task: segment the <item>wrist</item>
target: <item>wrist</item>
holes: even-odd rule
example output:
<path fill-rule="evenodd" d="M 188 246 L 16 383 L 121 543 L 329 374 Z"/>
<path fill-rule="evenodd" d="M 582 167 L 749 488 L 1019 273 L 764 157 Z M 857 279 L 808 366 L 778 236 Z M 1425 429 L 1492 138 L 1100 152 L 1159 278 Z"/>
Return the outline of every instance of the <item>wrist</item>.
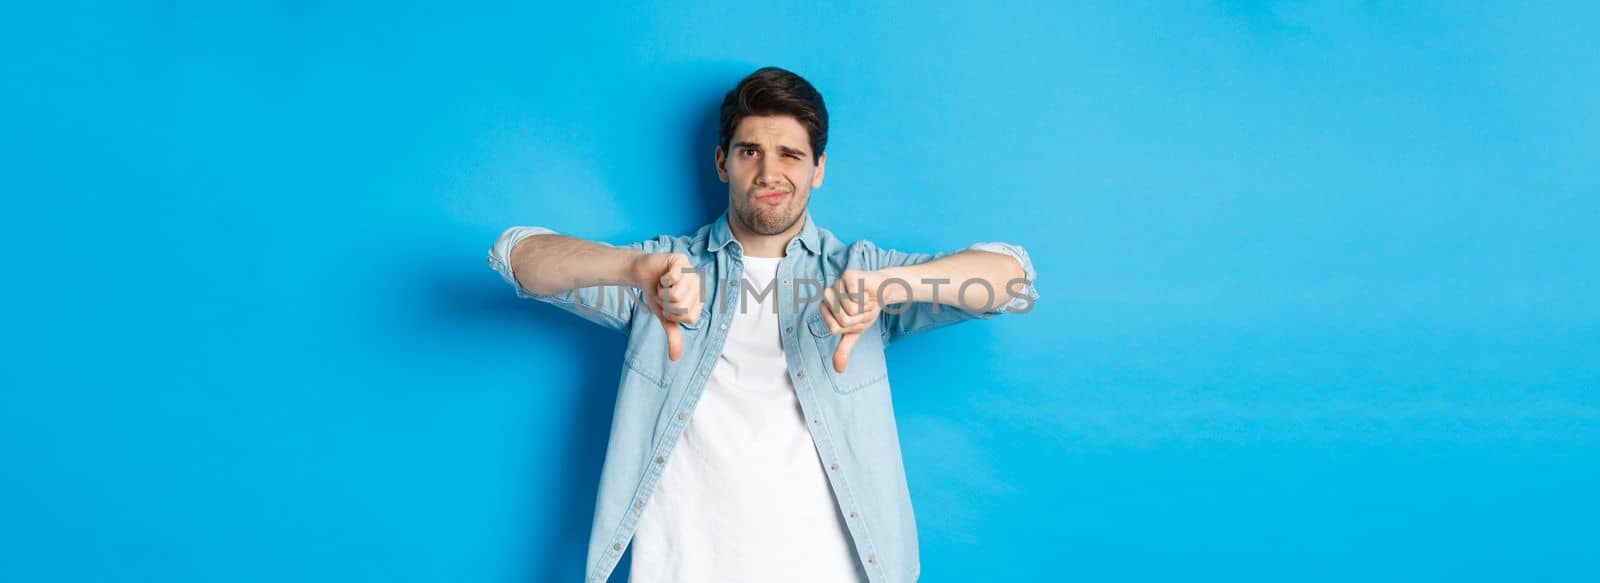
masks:
<path fill-rule="evenodd" d="M 884 305 L 890 305 L 904 303 L 911 301 L 914 288 L 916 284 L 913 274 L 906 267 L 885 268 L 877 272 L 881 277 L 878 288 L 879 296 L 879 302 Z"/>
<path fill-rule="evenodd" d="M 654 271 L 650 267 L 650 254 L 640 251 L 630 251 L 631 255 L 626 262 L 622 282 L 628 286 L 639 289 L 644 289 L 647 285 L 648 280 L 654 276 Z"/>

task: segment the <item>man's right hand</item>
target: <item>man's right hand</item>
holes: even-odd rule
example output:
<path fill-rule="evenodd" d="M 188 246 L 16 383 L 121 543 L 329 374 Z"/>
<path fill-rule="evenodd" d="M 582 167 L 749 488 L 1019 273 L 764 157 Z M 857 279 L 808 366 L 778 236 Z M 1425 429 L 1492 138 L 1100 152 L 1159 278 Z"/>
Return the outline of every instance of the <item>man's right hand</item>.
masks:
<path fill-rule="evenodd" d="M 682 355 L 682 338 L 678 323 L 693 324 L 698 320 L 702 309 L 702 281 L 699 273 L 695 271 L 687 255 L 679 253 L 656 253 L 641 255 L 633 261 L 632 274 L 635 284 L 641 291 L 648 306 L 664 327 L 668 343 L 667 347 L 669 359 L 675 361 Z"/>

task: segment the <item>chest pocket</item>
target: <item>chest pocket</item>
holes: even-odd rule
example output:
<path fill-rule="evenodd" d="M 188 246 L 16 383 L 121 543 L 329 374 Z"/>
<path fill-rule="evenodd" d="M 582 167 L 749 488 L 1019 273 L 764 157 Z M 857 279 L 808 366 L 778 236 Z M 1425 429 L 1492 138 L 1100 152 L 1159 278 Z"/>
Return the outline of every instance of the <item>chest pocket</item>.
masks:
<path fill-rule="evenodd" d="M 641 303 L 635 316 L 636 320 L 624 358 L 624 365 L 662 389 L 669 388 L 682 370 L 691 370 L 703 349 L 704 331 L 711 316 L 710 304 L 706 303 L 698 320 L 692 324 L 678 324 L 683 343 L 683 351 L 678 361 L 669 361 L 666 334 L 659 320 Z"/>
<path fill-rule="evenodd" d="M 886 381 L 887 373 L 882 337 L 876 327 L 863 331 L 850 354 L 845 372 L 841 373 L 834 371 L 833 356 L 841 337 L 830 332 L 820 314 L 812 314 L 808 320 L 807 325 L 816 342 L 824 373 L 829 379 L 835 391 L 842 394 L 848 394 Z"/>

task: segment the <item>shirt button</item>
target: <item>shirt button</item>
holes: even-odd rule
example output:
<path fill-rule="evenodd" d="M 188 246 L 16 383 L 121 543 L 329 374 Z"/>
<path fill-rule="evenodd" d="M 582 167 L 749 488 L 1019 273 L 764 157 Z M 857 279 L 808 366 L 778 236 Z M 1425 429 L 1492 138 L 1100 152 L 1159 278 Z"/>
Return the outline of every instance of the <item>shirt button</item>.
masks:
<path fill-rule="evenodd" d="M 868 563 L 872 563 L 875 564 L 875 556 L 869 556 L 868 561 Z"/>
<path fill-rule="evenodd" d="M 686 420 L 688 417 L 686 413 L 684 413 L 680 412 L 677 416 L 678 420 Z"/>
<path fill-rule="evenodd" d="M 787 328 L 786 326 L 786 333 L 791 333 L 793 332 L 793 328 L 792 326 L 788 326 Z"/>
<path fill-rule="evenodd" d="M 804 371 L 800 371 L 795 374 L 799 378 L 804 378 Z"/>
<path fill-rule="evenodd" d="M 857 517 L 857 513 L 855 512 L 850 512 L 849 515 L 850 518 L 855 518 Z"/>
<path fill-rule="evenodd" d="M 835 470 L 839 469 L 838 468 L 838 464 L 836 463 L 832 464 L 831 463 L 830 469 Z"/>
<path fill-rule="evenodd" d="M 621 544 L 614 544 L 613 547 L 614 550 L 621 550 L 622 548 Z"/>
<path fill-rule="evenodd" d="M 707 368 L 703 368 L 701 372 L 703 376 L 709 376 L 711 373 L 711 369 Z"/>
<path fill-rule="evenodd" d="M 633 506 L 637 509 L 642 509 L 643 505 L 643 501 L 636 501 Z M 852 518 L 854 516 L 853 512 L 852 514 Z"/>
<path fill-rule="evenodd" d="M 727 330 L 728 327 L 726 323 L 724 323 L 719 325 L 719 329 L 723 330 Z"/>
<path fill-rule="evenodd" d="M 820 424 L 820 418 L 815 418 L 815 416 L 812 420 L 813 424 Z"/>
<path fill-rule="evenodd" d="M 655 459 L 655 463 L 659 464 L 663 464 L 664 462 L 664 457 L 659 456 Z"/>

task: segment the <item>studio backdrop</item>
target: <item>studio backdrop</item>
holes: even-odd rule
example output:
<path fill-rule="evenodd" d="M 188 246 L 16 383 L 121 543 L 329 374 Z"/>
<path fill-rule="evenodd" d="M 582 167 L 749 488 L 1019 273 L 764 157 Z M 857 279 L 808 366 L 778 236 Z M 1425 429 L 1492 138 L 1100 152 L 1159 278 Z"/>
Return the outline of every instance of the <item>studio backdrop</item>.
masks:
<path fill-rule="evenodd" d="M 790 68 L 818 86 L 833 116 L 825 184 L 811 198 L 812 217 L 840 238 L 929 253 L 997 240 L 1026 247 L 1038 272 L 1035 310 L 913 336 L 888 349 L 896 415 L 927 581 L 1600 581 L 1600 193 L 1600 52 L 1592 3 L 1244 1 L 1129 3 L 662 3 L 650 6 L 283 2 L 21 3 L 0 15 L 0 331 L 0 580 L 17 582 L 578 581 L 626 338 L 539 302 L 518 299 L 484 260 L 501 229 L 533 224 L 612 244 L 692 231 L 724 210 L 727 190 L 713 171 L 717 103 L 739 78 L 763 65 Z"/>

